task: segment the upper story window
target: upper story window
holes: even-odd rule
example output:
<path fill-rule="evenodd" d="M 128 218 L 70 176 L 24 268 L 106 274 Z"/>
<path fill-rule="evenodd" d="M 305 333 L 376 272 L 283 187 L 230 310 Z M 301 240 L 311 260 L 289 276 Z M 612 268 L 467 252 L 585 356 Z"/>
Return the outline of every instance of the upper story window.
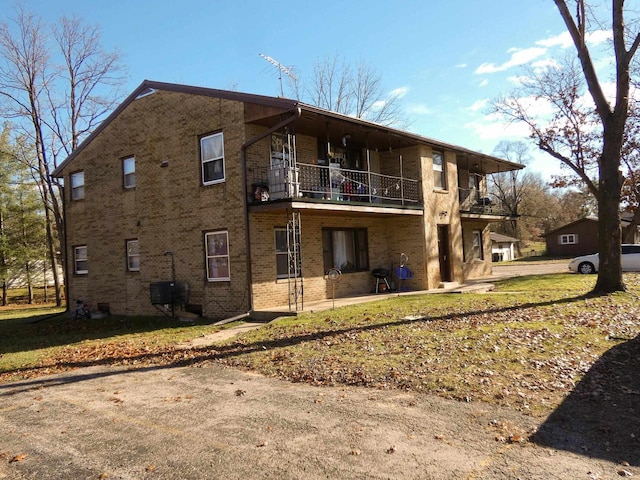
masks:
<path fill-rule="evenodd" d="M 77 274 L 88 274 L 88 267 L 87 246 L 85 245 L 74 247 L 74 272 Z"/>
<path fill-rule="evenodd" d="M 226 281 L 230 280 L 229 258 L 228 235 L 228 231 L 221 231 L 217 232 L 210 232 L 205 234 L 205 243 L 207 267 L 207 279 L 210 281 Z"/>
<path fill-rule="evenodd" d="M 563 234 L 565 235 L 560 235 L 559 240 L 560 245 L 577 244 L 577 234 Z"/>
<path fill-rule="evenodd" d="M 85 199 L 85 191 L 84 172 L 79 170 L 79 172 L 75 172 L 70 175 L 71 193 L 71 199 L 76 200 Z"/>
<path fill-rule="evenodd" d="M 434 177 L 434 188 L 440 190 L 444 190 L 447 188 L 446 181 L 446 170 L 444 160 L 444 153 L 437 151 L 433 151 L 432 154 Z"/>
<path fill-rule="evenodd" d="M 136 183 L 135 164 L 135 157 L 131 156 L 123 159 L 122 163 L 123 167 L 123 184 L 124 188 L 131 188 L 135 187 Z"/>
<path fill-rule="evenodd" d="M 140 264 L 139 243 L 140 242 L 136 239 L 126 241 L 127 266 L 127 270 L 132 272 L 136 272 L 140 270 Z"/>
<path fill-rule="evenodd" d="M 224 148 L 223 133 L 217 133 L 200 138 L 200 150 L 202 169 L 202 180 L 204 185 L 208 185 L 225 181 Z"/>

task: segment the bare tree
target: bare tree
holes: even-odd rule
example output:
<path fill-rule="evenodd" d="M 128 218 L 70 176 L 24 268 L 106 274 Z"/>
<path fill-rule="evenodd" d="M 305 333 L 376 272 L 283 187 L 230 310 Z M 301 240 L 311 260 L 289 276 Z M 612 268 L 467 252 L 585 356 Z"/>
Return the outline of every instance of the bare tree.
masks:
<path fill-rule="evenodd" d="M 369 65 L 363 61 L 355 64 L 346 63 L 336 55 L 318 61 L 314 64 L 312 78 L 307 86 L 296 85 L 296 94 L 315 106 L 347 115 L 390 126 L 405 128 L 408 124 L 401 114 L 399 102 L 401 94 L 397 92 L 386 92 L 381 76 Z"/>
<path fill-rule="evenodd" d="M 524 86 L 525 93 L 535 100 L 546 100 L 554 109 L 553 119 L 545 126 L 531 116 L 521 96 L 514 96 L 496 101 L 496 110 L 514 119 L 526 122 L 538 147 L 560 161 L 574 172 L 597 198 L 599 221 L 598 226 L 600 267 L 594 293 L 604 294 L 624 290 L 621 265 L 621 230 L 620 205 L 623 180 L 620 170 L 626 131 L 626 124 L 629 114 L 630 67 L 640 41 L 640 34 L 626 31 L 624 0 L 611 0 L 611 24 L 613 53 L 615 60 L 615 94 L 611 102 L 606 96 L 597 74 L 587 41 L 591 24 L 601 27 L 601 23 L 587 13 L 589 6 L 584 0 L 569 1 L 575 8 L 575 19 L 565 0 L 554 0 L 576 48 L 578 63 L 565 62 L 561 68 L 550 68 L 539 74 L 533 74 Z M 582 96 L 585 86 L 592 104 L 587 104 Z M 627 24 L 637 27 L 637 23 L 628 18 Z M 595 172 L 589 170 L 595 166 Z"/>
<path fill-rule="evenodd" d="M 18 7 L 15 17 L 0 27 L 0 112 L 17 126 L 16 131 L 30 143 L 21 160 L 31 168 L 32 174 L 39 187 L 46 213 L 46 232 L 58 306 L 62 303 L 61 282 L 57 274 L 56 262 L 57 252 L 64 252 L 64 218 L 57 184 L 50 174 L 60 163 L 115 105 L 118 94 L 116 90 L 122 80 L 118 54 L 104 52 L 100 45 L 100 33 L 98 28 L 84 25 L 80 20 L 63 18 L 51 33 L 38 17 Z"/>
<path fill-rule="evenodd" d="M 490 193 L 498 199 L 498 203 L 506 208 L 513 217 L 517 217 L 521 209 L 520 207 L 527 193 L 528 188 L 533 181 L 535 175 L 529 172 L 523 172 L 520 170 L 514 170 L 510 172 L 502 172 L 494 174 L 490 176 Z M 529 147 L 523 142 L 502 141 L 494 148 L 494 154 L 513 162 L 527 165 L 530 161 Z M 506 233 L 522 241 L 519 221 L 516 218 L 508 223 L 509 227 L 505 233 Z M 520 248 L 520 244 L 518 244 L 518 255 L 521 255 Z"/>

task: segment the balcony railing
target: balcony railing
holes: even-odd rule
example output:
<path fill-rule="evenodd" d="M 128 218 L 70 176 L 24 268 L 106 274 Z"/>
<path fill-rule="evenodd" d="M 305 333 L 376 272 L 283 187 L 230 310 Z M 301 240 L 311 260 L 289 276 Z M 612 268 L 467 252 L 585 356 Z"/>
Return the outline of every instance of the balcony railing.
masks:
<path fill-rule="evenodd" d="M 476 189 L 465 189 L 459 188 L 459 196 L 460 212 L 480 215 L 511 216 L 512 214 L 507 210 L 490 198 L 487 194 Z"/>
<path fill-rule="evenodd" d="M 373 204 L 416 205 L 419 201 L 419 184 L 417 180 L 396 176 L 383 175 L 369 171 L 345 169 L 334 165 L 326 166 L 298 163 L 296 168 L 287 167 L 267 168 L 259 171 L 253 170 L 252 188 L 254 193 L 252 201 L 265 201 L 286 198 L 307 198 L 332 201 L 359 202 Z"/>

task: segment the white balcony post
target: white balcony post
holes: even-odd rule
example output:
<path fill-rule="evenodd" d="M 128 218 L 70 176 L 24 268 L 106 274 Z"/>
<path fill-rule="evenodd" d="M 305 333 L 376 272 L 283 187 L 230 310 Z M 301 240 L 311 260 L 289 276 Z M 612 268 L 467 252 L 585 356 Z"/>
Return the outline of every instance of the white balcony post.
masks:
<path fill-rule="evenodd" d="M 370 151 L 368 147 L 368 145 L 366 150 L 367 168 L 367 178 L 369 195 L 369 204 L 373 203 L 372 200 L 372 187 L 371 176 L 370 155 Z"/>
<path fill-rule="evenodd" d="M 401 197 L 401 204 L 403 205 L 405 204 L 404 197 L 404 187 L 403 166 L 403 161 L 402 154 L 399 155 L 400 173 L 400 177 Z"/>

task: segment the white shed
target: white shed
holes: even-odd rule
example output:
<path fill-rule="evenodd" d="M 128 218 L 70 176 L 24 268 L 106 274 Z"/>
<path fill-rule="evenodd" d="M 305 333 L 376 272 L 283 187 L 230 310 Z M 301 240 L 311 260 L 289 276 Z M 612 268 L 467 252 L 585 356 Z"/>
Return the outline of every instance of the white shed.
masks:
<path fill-rule="evenodd" d="M 515 259 L 515 245 L 519 240 L 511 237 L 493 232 L 490 233 L 492 256 L 492 261 L 495 262 L 507 261 Z"/>

